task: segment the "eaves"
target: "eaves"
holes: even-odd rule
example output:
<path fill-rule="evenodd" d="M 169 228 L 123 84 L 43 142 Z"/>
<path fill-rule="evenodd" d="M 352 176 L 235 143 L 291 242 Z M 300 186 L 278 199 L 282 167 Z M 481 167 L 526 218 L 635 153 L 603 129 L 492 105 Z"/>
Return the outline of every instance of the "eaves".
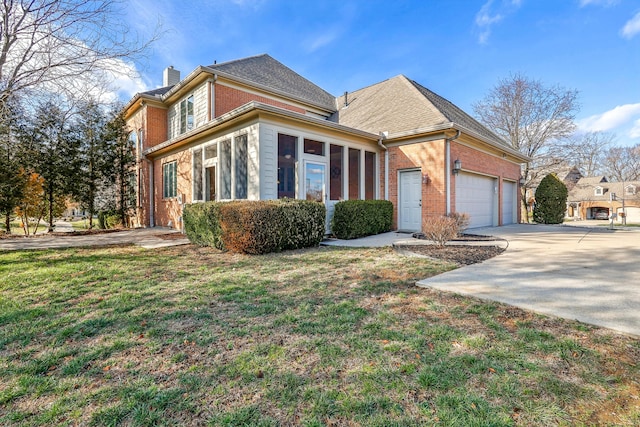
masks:
<path fill-rule="evenodd" d="M 371 133 L 348 127 L 329 121 L 312 117 L 306 116 L 302 114 L 266 104 L 260 102 L 252 101 L 212 120 L 205 125 L 177 137 L 156 145 L 147 149 L 143 153 L 145 156 L 152 157 L 183 147 L 199 139 L 213 134 L 240 122 L 259 117 L 262 114 L 273 115 L 290 121 L 312 125 L 376 142 L 378 141 L 379 136 Z"/>

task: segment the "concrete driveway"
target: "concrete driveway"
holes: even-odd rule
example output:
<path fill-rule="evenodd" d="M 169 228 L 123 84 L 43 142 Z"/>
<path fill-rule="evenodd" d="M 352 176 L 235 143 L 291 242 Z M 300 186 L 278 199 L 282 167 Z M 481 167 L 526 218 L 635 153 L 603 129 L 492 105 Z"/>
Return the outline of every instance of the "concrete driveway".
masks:
<path fill-rule="evenodd" d="M 508 249 L 502 254 L 485 262 L 461 268 L 417 283 L 421 287 L 429 287 L 506 303 L 538 312 L 601 326 L 629 334 L 640 336 L 640 229 L 611 230 L 599 228 L 591 228 L 518 224 L 493 228 L 474 229 L 473 233 L 497 236 L 506 239 L 509 243 Z"/>

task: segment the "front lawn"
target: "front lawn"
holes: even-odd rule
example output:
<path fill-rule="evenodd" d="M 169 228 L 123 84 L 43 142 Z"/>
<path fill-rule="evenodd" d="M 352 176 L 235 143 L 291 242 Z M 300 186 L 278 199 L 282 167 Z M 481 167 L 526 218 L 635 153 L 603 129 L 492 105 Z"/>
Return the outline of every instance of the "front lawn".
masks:
<path fill-rule="evenodd" d="M 454 268 L 452 264 L 402 256 L 389 249 L 356 249 L 322 248 L 262 256 L 223 254 L 208 248 L 185 246 L 154 251 L 131 247 L 0 253 L 0 426 L 119 425 L 301 426 L 342 425 L 391 426 L 448 425 L 636 425 L 640 424 L 639 341 L 580 323 L 540 316 L 504 305 L 414 287 L 414 281 Z"/>

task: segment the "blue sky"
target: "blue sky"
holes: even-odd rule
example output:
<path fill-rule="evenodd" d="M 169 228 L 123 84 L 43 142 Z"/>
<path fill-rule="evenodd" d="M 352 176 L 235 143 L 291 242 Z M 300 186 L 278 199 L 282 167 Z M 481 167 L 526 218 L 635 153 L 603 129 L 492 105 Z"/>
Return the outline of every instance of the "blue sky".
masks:
<path fill-rule="evenodd" d="M 517 72 L 547 84 L 578 90 L 581 109 L 576 119 L 581 130 L 615 132 L 618 145 L 640 144 L 640 0 L 426 0 L 420 1 L 334 0 L 313 1 L 299 0 L 131 0 L 127 7 L 131 26 L 142 35 L 161 21 L 165 34 L 153 47 L 147 60 L 135 65 L 143 78 L 132 82 L 123 82 L 121 96 L 128 98 L 136 92 L 161 86 L 163 69 L 171 64 L 185 76 L 198 66 L 266 53 L 336 96 L 401 74 L 415 80 L 473 114 L 472 104 L 482 99 L 499 80 Z"/>

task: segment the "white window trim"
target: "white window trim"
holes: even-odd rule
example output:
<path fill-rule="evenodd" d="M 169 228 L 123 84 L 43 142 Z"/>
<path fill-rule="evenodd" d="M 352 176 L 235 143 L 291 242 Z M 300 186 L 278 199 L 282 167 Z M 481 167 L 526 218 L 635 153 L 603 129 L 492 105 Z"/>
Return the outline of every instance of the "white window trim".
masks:
<path fill-rule="evenodd" d="M 594 188 L 594 195 L 599 196 L 603 195 L 604 194 L 603 187 L 598 186 Z"/>

